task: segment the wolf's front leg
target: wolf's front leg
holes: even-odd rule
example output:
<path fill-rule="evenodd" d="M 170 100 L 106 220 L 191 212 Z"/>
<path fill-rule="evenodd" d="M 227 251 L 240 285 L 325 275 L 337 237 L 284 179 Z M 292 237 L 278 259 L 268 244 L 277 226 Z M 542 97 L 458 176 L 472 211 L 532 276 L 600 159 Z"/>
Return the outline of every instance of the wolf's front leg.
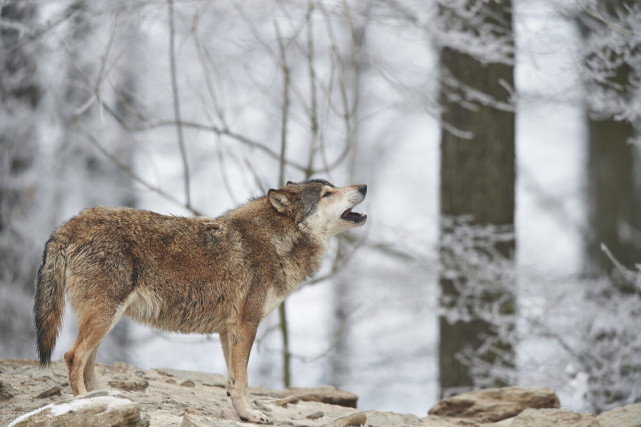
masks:
<path fill-rule="evenodd" d="M 248 360 L 256 333 L 257 327 L 257 323 L 243 323 L 234 328 L 235 330 L 231 333 L 230 346 L 230 379 L 232 384 L 231 397 L 233 406 L 240 418 L 244 421 L 248 421 L 256 423 L 272 424 L 272 420 L 261 412 L 256 410 L 252 410 L 247 399 L 247 368 Z"/>
<path fill-rule="evenodd" d="M 230 350 L 229 335 L 227 331 L 219 332 L 219 335 L 226 365 L 227 373 L 227 384 L 226 386 L 227 396 L 231 396 L 232 386 L 232 370 L 230 364 L 231 357 L 230 354 Z"/>

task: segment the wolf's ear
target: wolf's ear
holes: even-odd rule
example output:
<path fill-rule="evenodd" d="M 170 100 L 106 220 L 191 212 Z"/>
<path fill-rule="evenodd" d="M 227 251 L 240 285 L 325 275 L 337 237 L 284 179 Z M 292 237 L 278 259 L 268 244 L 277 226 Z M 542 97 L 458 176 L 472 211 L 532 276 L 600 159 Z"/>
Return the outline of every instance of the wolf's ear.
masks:
<path fill-rule="evenodd" d="M 293 194 L 280 190 L 269 189 L 267 198 L 275 210 L 280 213 L 286 215 L 290 213 L 294 200 Z"/>

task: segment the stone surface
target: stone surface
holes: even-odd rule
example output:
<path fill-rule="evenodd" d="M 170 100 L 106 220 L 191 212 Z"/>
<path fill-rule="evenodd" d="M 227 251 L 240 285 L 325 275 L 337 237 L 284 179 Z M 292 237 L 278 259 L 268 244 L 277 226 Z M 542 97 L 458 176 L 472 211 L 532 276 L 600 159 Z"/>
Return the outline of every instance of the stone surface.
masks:
<path fill-rule="evenodd" d="M 67 379 L 66 367 L 62 361 L 53 362 L 48 369 L 40 369 L 36 360 L 0 360 L 1 381 L 0 393 L 4 390 L 13 396 L 0 403 L 0 426 L 4 426 L 15 420 L 15 425 L 25 426 L 52 425 L 137 425 L 203 427 L 213 426 L 238 427 L 253 425 L 241 422 L 233 409 L 230 398 L 226 394 L 226 376 L 208 373 L 167 369 L 155 369 L 145 370 L 120 362 L 109 365 L 98 364 L 97 371 L 99 381 L 112 388 L 73 397 Z M 566 410 L 532 409 L 543 406 L 558 406 L 558 400 L 551 389 L 529 389 L 513 387 L 468 393 L 447 399 L 434 406 L 430 415 L 422 418 L 412 415 L 370 410 L 366 411 L 355 409 L 357 395 L 330 387 L 323 387 L 274 390 L 250 387 L 249 396 L 252 407 L 268 414 L 276 426 L 302 427 L 355 425 L 397 427 L 471 427 L 566 426 L 641 426 L 641 404 L 631 405 L 606 412 L 596 417 Z M 63 417 L 53 422 L 42 421 L 54 412 Z M 48 393 L 49 402 L 34 398 Z"/>
<path fill-rule="evenodd" d="M 513 419 L 509 427 L 547 427 L 551 426 L 560 427 L 601 427 L 595 416 L 588 414 L 577 413 L 569 410 L 561 409 L 526 409 Z"/>
<path fill-rule="evenodd" d="M 281 391 L 283 395 L 296 398 L 303 401 L 312 401 L 353 408 L 357 407 L 358 396 L 352 392 L 343 391 L 331 386 L 318 386 L 320 387 L 308 388 L 293 388 Z"/>
<path fill-rule="evenodd" d="M 5 401 L 14 398 L 17 392 L 16 391 L 11 385 L 11 384 L 5 381 L 0 381 L 0 401 Z"/>
<path fill-rule="evenodd" d="M 339 427 L 360 426 L 364 425 L 367 420 L 366 412 L 358 411 L 347 415 L 337 418 L 332 421 L 330 425 L 333 427 Z"/>
<path fill-rule="evenodd" d="M 226 420 L 218 420 L 205 417 L 200 417 L 189 415 L 184 415 L 180 427 L 242 427 L 243 425 L 247 425 L 247 423 L 242 423 Z"/>
<path fill-rule="evenodd" d="M 465 393 L 441 400 L 428 411 L 429 415 L 435 415 L 446 417 L 467 418 L 482 423 L 497 422 L 517 415 L 527 408 L 560 408 L 559 400 L 554 391 L 548 388 L 536 388 L 507 387 L 503 388 L 487 389 Z"/>
<path fill-rule="evenodd" d="M 226 376 L 201 372 L 166 369 L 155 369 L 145 370 L 120 362 L 110 365 L 98 364 L 96 369 L 99 382 L 114 393 L 125 396 L 137 404 L 153 426 L 160 425 L 245 426 L 250 424 L 241 422 L 233 409 L 230 398 L 226 394 Z M 250 386 L 250 402 L 254 408 L 264 411 L 275 420 L 275 425 L 304 426 L 325 426 L 334 423 L 345 424 L 345 420 L 356 422 L 368 417 L 365 413 L 350 407 L 321 403 L 332 402 L 354 406 L 358 397 L 352 393 L 343 392 L 332 387 L 305 388 L 282 390 L 268 390 Z M 74 398 L 67 382 L 66 368 L 63 361 L 54 362 L 46 369 L 39 369 L 36 361 L 0 360 L 0 369 L 4 370 L 2 378 L 17 391 L 16 397 L 3 404 L 0 413 L 0 425 L 5 425 L 19 416 L 43 406 L 43 401 L 32 398 L 44 391 L 57 387 L 62 395 L 49 397 L 55 403 L 76 399 L 84 396 Z M 378 425 L 395 425 L 383 423 Z"/>
<path fill-rule="evenodd" d="M 306 416 L 307 419 L 312 419 L 314 420 L 322 418 L 324 415 L 325 414 L 321 411 L 317 411 L 319 412 L 315 412 Z"/>
<path fill-rule="evenodd" d="M 140 405 L 112 391 L 106 393 L 99 390 L 99 392 L 90 393 L 70 399 L 50 404 L 21 416 L 9 424 L 9 427 L 18 427 L 57 426 L 76 427 L 93 426 L 97 427 L 108 426 L 149 426 L 149 418 L 142 413 Z"/>
<path fill-rule="evenodd" d="M 55 396 L 61 396 L 62 392 L 62 386 L 58 385 L 55 386 L 50 388 L 40 393 L 36 396 L 36 398 L 41 399 L 47 398 Z"/>
<path fill-rule="evenodd" d="M 602 427 L 641 427 L 641 403 L 637 403 L 614 409 L 601 413 L 597 418 Z"/>
<path fill-rule="evenodd" d="M 115 388 L 125 391 L 144 391 L 149 386 L 149 382 L 146 380 L 134 379 L 136 380 L 113 380 L 108 382 L 108 386 Z"/>

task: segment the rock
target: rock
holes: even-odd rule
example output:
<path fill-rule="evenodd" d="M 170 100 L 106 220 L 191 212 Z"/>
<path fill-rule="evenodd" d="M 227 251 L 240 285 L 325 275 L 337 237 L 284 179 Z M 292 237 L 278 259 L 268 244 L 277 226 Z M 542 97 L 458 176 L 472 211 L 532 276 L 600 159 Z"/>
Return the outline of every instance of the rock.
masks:
<path fill-rule="evenodd" d="M 159 374 L 163 376 L 172 377 L 174 376 L 172 372 L 169 372 L 172 370 L 166 369 L 155 369 L 155 371 Z"/>
<path fill-rule="evenodd" d="M 324 416 L 324 412 L 320 411 L 309 414 L 309 415 L 306 416 L 307 419 L 315 420 L 323 417 Z"/>
<path fill-rule="evenodd" d="M 614 409 L 604 412 L 597 416 L 597 419 L 602 427 L 617 427 L 621 426 L 630 427 L 641 427 L 641 403 L 637 403 Z"/>
<path fill-rule="evenodd" d="M 42 392 L 35 397 L 39 399 L 47 398 L 55 396 L 60 396 L 62 393 L 62 388 L 59 384 L 55 386 L 50 388 Z"/>
<path fill-rule="evenodd" d="M 348 415 L 340 417 L 334 420 L 330 424 L 330 426 L 335 427 L 339 427 L 360 426 L 365 424 L 367 420 L 366 412 L 358 411 Z"/>
<path fill-rule="evenodd" d="M 89 393 L 67 400 L 50 404 L 23 415 L 14 420 L 9 426 L 14 427 L 60 426 L 64 425 L 69 427 L 94 426 L 98 427 L 107 426 L 149 426 L 149 419 L 141 410 L 140 405 L 113 392 L 100 391 L 93 393 Z"/>
<path fill-rule="evenodd" d="M 306 388 L 292 388 L 281 391 L 284 396 L 299 399 L 297 400 L 319 402 L 351 408 L 356 408 L 357 406 L 358 396 L 353 393 L 340 390 L 332 386 L 318 386 L 320 387 Z"/>
<path fill-rule="evenodd" d="M 108 382 L 108 385 L 112 387 L 117 388 L 124 391 L 144 391 L 149 386 L 149 382 L 146 380 L 135 379 L 137 380 L 113 380 Z"/>
<path fill-rule="evenodd" d="M 218 420 L 212 419 L 205 417 L 198 417 L 191 415 L 184 415 L 180 427 L 242 427 L 246 425 L 237 422 L 226 420 Z"/>
<path fill-rule="evenodd" d="M 4 401 L 9 400 L 15 397 L 17 393 L 15 389 L 12 387 L 10 383 L 4 381 L 0 381 L 0 401 Z"/>
<path fill-rule="evenodd" d="M 409 414 L 399 414 L 391 412 L 377 411 L 370 410 L 366 412 L 368 426 L 419 426 L 442 427 L 446 427 L 454 425 L 450 420 L 439 417 L 428 417 L 420 420 L 417 416 Z M 446 422 L 435 422 L 444 420 Z"/>
<path fill-rule="evenodd" d="M 536 388 L 506 387 L 481 390 L 465 393 L 441 400 L 428 411 L 429 415 L 436 415 L 446 417 L 466 418 L 481 423 L 497 422 L 517 415 L 528 408 L 560 408 L 559 400 L 554 391 L 548 388 Z"/>
<path fill-rule="evenodd" d="M 271 402 L 272 404 L 280 406 L 284 408 L 287 408 L 289 404 L 295 404 L 299 402 L 300 400 L 298 397 L 294 396 L 289 396 L 291 397 L 280 399 L 278 399 Z"/>
<path fill-rule="evenodd" d="M 600 427 L 601 425 L 595 416 L 588 414 L 577 413 L 569 410 L 559 409 L 526 409 L 515 417 L 509 427 L 547 427 L 551 426 L 560 427 Z"/>
<path fill-rule="evenodd" d="M 21 360 L 0 360 L 0 367 L 3 371 L 0 383 L 0 396 L 6 396 L 0 404 L 0 425 L 6 425 L 9 420 L 16 419 L 15 425 L 138 425 L 200 427 L 214 426 L 231 427 L 245 427 L 234 410 L 225 388 L 227 378 L 223 375 L 170 369 L 146 370 L 122 363 L 111 365 L 98 364 L 99 374 L 115 389 L 98 391 L 74 398 L 68 385 L 62 382 L 66 377 L 66 366 L 63 360 L 55 361 L 46 369 L 40 369 L 37 361 Z M 501 427 L 532 425 L 571 425 L 636 426 L 641 427 L 641 404 L 631 405 L 603 413 L 597 417 L 560 410 L 527 410 L 527 406 L 558 406 L 558 400 L 550 389 L 527 389 L 515 387 L 468 393 L 442 401 L 431 410 L 431 415 L 421 418 L 415 415 L 369 410 L 364 412 L 345 406 L 356 406 L 357 395 L 328 387 L 287 389 L 278 391 L 249 387 L 250 406 L 269 414 L 276 426 L 309 427 L 358 425 L 394 427 Z M 33 396 L 50 394 L 51 402 L 45 402 Z M 497 422 L 489 421 L 509 416 L 510 412 L 513 416 Z"/>

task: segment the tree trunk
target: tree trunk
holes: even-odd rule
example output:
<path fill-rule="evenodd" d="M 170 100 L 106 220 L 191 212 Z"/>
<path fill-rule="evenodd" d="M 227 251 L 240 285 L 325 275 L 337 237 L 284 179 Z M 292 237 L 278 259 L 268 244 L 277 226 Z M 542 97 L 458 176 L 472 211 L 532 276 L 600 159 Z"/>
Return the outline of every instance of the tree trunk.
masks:
<path fill-rule="evenodd" d="M 515 240 L 513 232 L 515 201 L 515 114 L 511 97 L 514 86 L 513 38 L 511 0 L 490 2 L 473 13 L 474 2 L 468 2 L 462 10 L 443 2 L 438 9 L 444 28 L 440 34 L 441 171 L 440 206 L 442 221 L 440 239 L 442 271 L 440 276 L 441 302 L 439 361 L 441 396 L 463 389 L 505 385 L 511 382 L 514 359 L 514 344 L 511 339 L 515 312 L 513 262 Z M 484 52 L 462 51 L 467 47 L 450 43 L 462 34 L 478 44 L 487 43 Z M 503 54 L 496 56 L 491 50 L 501 46 Z"/>
<path fill-rule="evenodd" d="M 641 259 L 640 242 L 634 240 L 641 230 L 639 222 L 639 192 L 635 180 L 634 169 L 637 162 L 637 151 L 634 146 L 628 142 L 635 134 L 633 126 L 629 121 L 618 121 L 611 117 L 607 119 L 588 118 L 588 227 L 589 233 L 586 237 L 586 272 L 591 276 L 596 276 L 613 274 L 618 281 L 622 280 L 611 261 L 602 250 L 601 245 L 605 244 L 615 257 L 627 268 L 632 269 Z"/>
<path fill-rule="evenodd" d="M 582 14 L 579 24 L 584 40 L 584 63 L 588 124 L 588 158 L 587 171 L 588 193 L 588 228 L 590 232 L 585 241 L 586 271 L 591 277 L 614 273 L 614 279 L 622 284 L 621 277 L 617 275 L 613 265 L 601 249 L 601 245 L 605 244 L 616 258 L 625 266 L 632 269 L 641 259 L 641 210 L 638 184 L 635 169 L 638 159 L 638 150 L 631 142 L 637 134 L 627 112 L 634 96 L 634 81 L 640 77 L 640 70 L 634 70 L 628 61 L 640 55 L 641 46 L 620 32 L 627 27 L 625 17 L 635 4 L 629 0 L 599 0 L 594 15 Z"/>
<path fill-rule="evenodd" d="M 583 38 L 583 67 L 587 120 L 587 180 L 588 233 L 585 237 L 585 270 L 588 275 L 601 279 L 587 290 L 587 298 L 601 309 L 587 326 L 582 351 L 591 356 L 583 368 L 588 374 L 588 387 L 586 399 L 595 411 L 599 412 L 630 402 L 638 401 L 638 382 L 641 365 L 636 339 L 638 326 L 634 321 L 639 311 L 630 308 L 629 302 L 640 297 L 638 289 L 618 270 L 602 249 L 603 244 L 624 267 L 633 270 L 641 260 L 641 217 L 638 169 L 638 147 L 631 143 L 638 133 L 638 111 L 634 111 L 634 102 L 641 73 L 633 64 L 638 64 L 641 53 L 639 38 L 629 37 L 641 14 L 641 7 L 637 1 L 623 0 L 599 0 L 590 12 L 581 14 L 578 21 Z"/>

